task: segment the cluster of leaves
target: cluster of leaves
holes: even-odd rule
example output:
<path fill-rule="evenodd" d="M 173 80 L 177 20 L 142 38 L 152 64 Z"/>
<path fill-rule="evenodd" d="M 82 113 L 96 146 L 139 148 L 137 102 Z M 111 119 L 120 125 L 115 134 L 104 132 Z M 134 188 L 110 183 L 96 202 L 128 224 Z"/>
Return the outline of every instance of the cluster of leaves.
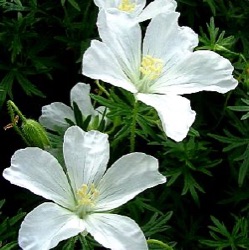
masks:
<path fill-rule="evenodd" d="M 79 62 L 80 56 L 87 47 L 95 25 L 94 15 L 89 14 L 95 12 L 92 8 L 93 3 L 89 0 L 87 1 L 63 0 L 56 5 L 50 1 L 24 0 L 16 0 L 12 1 L 0 0 L 0 31 L 1 58 L 0 65 L 0 109 L 7 99 L 14 99 L 14 91 L 24 91 L 25 95 L 32 96 L 45 97 L 46 93 L 42 91 L 48 87 L 43 84 L 51 82 L 57 69 L 63 70 L 68 66 L 61 62 L 61 58 L 65 59 L 67 57 L 66 50 L 73 58 L 73 64 Z"/>
<path fill-rule="evenodd" d="M 195 49 L 200 50 L 206 49 L 212 50 L 229 59 L 235 67 L 234 75 L 240 83 L 236 90 L 223 96 L 219 95 L 219 109 L 217 106 L 215 93 L 196 94 L 189 97 L 198 114 L 194 126 L 186 139 L 178 143 L 166 138 L 160 128 L 160 121 L 155 111 L 139 102 L 134 108 L 134 97 L 126 91 L 99 84 L 95 85 L 100 91 L 91 95 L 96 104 L 106 106 L 108 110 L 107 116 L 113 126 L 108 127 L 102 124 L 98 129 L 109 134 L 113 161 L 133 149 L 151 154 L 159 159 L 160 169 L 168 178 L 167 184 L 153 192 L 148 191 L 121 208 L 119 212 L 134 218 L 142 228 L 147 238 L 159 239 L 169 244 L 168 249 L 248 249 L 249 197 L 249 96 L 249 32 L 248 28 L 249 16 L 249 0 L 178 0 L 178 9 L 181 13 L 181 24 L 192 27 L 199 35 L 200 45 Z M 75 85 L 83 51 L 87 48 L 92 37 L 96 36 L 95 27 L 96 8 L 91 0 L 63 0 L 55 7 L 53 2 L 34 0 L 30 1 L 20 0 L 6 1 L 0 0 L 2 14 L 0 18 L 0 42 L 3 53 L 0 63 L 0 108 L 8 97 L 15 99 L 14 91 L 17 82 L 27 95 L 45 96 L 49 90 L 39 84 L 46 82 L 55 83 L 54 79 L 55 69 L 60 72 L 62 82 L 65 75 L 64 71 L 68 64 L 76 65 L 70 74 Z M 9 244 L 15 246 L 16 232 L 14 227 L 8 230 L 3 226 L 0 230 L 0 235 L 5 237 L 0 244 Z M 73 109 L 76 117 L 76 123 L 84 129 L 89 125 L 90 117 L 83 120 L 78 107 L 74 105 Z M 59 245 L 57 249 L 71 249 L 80 240 L 76 237 Z M 17 223 L 22 216 L 4 220 L 2 225 Z M 70 52 L 71 56 L 69 62 L 61 60 L 65 55 L 65 51 Z M 87 248 L 93 248 L 95 242 L 88 238 Z M 150 245 L 151 249 L 163 249 L 153 247 L 153 240 Z"/>
<path fill-rule="evenodd" d="M 0 203 L 0 249 L 3 250 L 8 250 L 15 249 L 18 247 L 17 240 L 17 231 L 20 225 L 20 221 L 24 218 L 25 213 L 24 212 L 18 211 L 18 214 L 10 218 L 9 217 L 5 217 L 1 212 L 2 209 L 5 202 L 5 200 L 1 200 Z"/>

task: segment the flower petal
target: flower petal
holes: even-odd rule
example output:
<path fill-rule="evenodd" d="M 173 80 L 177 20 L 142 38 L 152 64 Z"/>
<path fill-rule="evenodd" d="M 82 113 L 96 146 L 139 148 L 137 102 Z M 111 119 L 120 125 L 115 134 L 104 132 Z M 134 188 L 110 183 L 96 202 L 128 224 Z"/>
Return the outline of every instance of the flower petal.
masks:
<path fill-rule="evenodd" d="M 39 148 L 31 147 L 33 148 L 20 149 L 15 152 L 11 159 L 11 166 L 3 171 L 3 177 L 11 182 L 11 183 L 19 186 L 28 189 L 34 193 L 43 197 L 54 201 L 62 206 L 69 208 L 73 208 L 75 203 L 73 194 L 70 187 L 66 176 L 62 168 L 56 159 L 49 153 Z"/>
<path fill-rule="evenodd" d="M 18 240 L 19 244 L 22 249 L 37 250 L 41 250 L 50 249 L 56 246 L 61 241 L 77 235 L 79 233 L 85 230 L 85 225 L 83 221 L 78 217 L 70 211 L 63 208 L 53 203 L 47 203 L 42 204 L 37 207 L 27 215 L 22 223 L 20 228 Z"/>
<path fill-rule="evenodd" d="M 65 132 L 63 148 L 65 162 L 71 182 L 72 188 L 76 191 L 84 184 L 98 183 L 100 179 L 103 175 L 106 169 L 106 166 L 109 159 L 109 147 L 108 136 L 98 131 L 93 131 L 85 132 L 80 128 L 76 126 L 72 126 Z"/>
<path fill-rule="evenodd" d="M 143 55 L 149 55 L 156 58 L 163 60 L 168 69 L 172 64 L 176 63 L 184 56 L 186 52 L 192 51 L 198 44 L 198 36 L 193 30 L 188 27 L 179 27 L 178 23 L 179 13 L 175 12 L 169 12 L 160 14 L 153 18 L 147 28 L 143 44 Z"/>
<path fill-rule="evenodd" d="M 137 92 L 135 87 L 127 77 L 120 66 L 119 63 L 111 50 L 107 46 L 107 45 L 103 43 L 96 40 L 93 40 L 90 47 L 86 51 L 83 56 L 83 66 L 82 70 L 83 74 L 93 79 L 99 79 L 103 81 L 111 84 L 115 86 L 120 87 L 129 91 L 133 93 Z"/>
<path fill-rule="evenodd" d="M 111 9 L 114 10 L 118 10 L 120 5 L 122 1 L 118 0 L 106 1 L 108 0 L 94 0 L 94 2 L 97 6 L 106 10 L 107 11 Z M 144 0 L 131 0 L 131 3 L 135 3 L 135 7 L 133 11 L 127 12 L 127 14 L 132 15 L 130 16 L 135 17 L 140 14 L 146 3 L 146 1 Z"/>
<path fill-rule="evenodd" d="M 187 135 L 188 131 L 195 119 L 195 112 L 191 110 L 190 101 L 183 97 L 175 95 L 165 95 L 147 94 L 137 93 L 137 99 L 155 108 L 156 112 L 157 111 L 162 123 L 163 129 L 167 136 L 174 140 L 178 142 L 183 140 Z"/>
<path fill-rule="evenodd" d="M 129 15 L 123 14 L 118 14 L 117 12 L 109 13 L 104 11 L 100 11 L 98 16 L 98 20 L 97 22 L 99 34 L 102 40 L 110 49 L 113 53 L 117 59 L 122 69 L 132 82 L 138 80 L 140 74 L 139 69 L 141 61 L 141 29 L 138 23 L 133 20 Z"/>
<path fill-rule="evenodd" d="M 143 250 L 147 250 L 148 248 L 145 237 L 144 237 L 143 233 L 135 221 L 127 217 L 114 214 L 96 213 L 97 214 L 92 214 L 86 217 L 85 221 L 87 230 L 94 238 L 94 239 L 105 247 L 114 250 L 125 250 L 130 249 Z"/>
<path fill-rule="evenodd" d="M 71 121 L 75 122 L 74 114 L 73 113 L 72 109 L 68 106 L 60 102 L 54 102 L 49 105 L 43 106 L 42 109 L 42 114 L 39 118 L 39 122 L 45 127 L 48 129 L 55 131 L 59 129 L 63 129 L 66 130 L 69 126 L 65 119 L 66 118 L 70 119 Z"/>
<path fill-rule="evenodd" d="M 163 93 L 186 94 L 195 93 L 201 91 L 216 91 L 220 93 L 225 93 L 235 88 L 238 84 L 237 80 L 233 78 L 232 73 L 234 69 L 230 61 L 216 53 L 211 51 L 197 51 L 193 53 L 186 53 L 183 55 L 183 59 L 176 64 L 171 65 L 171 68 L 166 72 L 164 76 L 159 79 L 153 86 L 153 91 L 157 93 Z"/>
<path fill-rule="evenodd" d="M 105 174 L 97 187 L 99 191 L 99 198 L 97 203 L 94 209 L 96 211 L 106 211 L 120 206 L 133 198 L 138 194 L 147 189 L 166 182 L 166 178 L 158 172 L 158 160 L 152 156 L 137 152 L 126 155 L 122 157 L 118 160 L 109 168 Z"/>
<path fill-rule="evenodd" d="M 78 106 L 82 114 L 83 115 L 87 117 L 89 115 L 93 115 L 94 113 L 94 109 L 91 102 L 90 93 L 90 86 L 89 84 L 81 83 L 77 83 L 71 90 L 70 94 L 71 106 L 73 106 L 73 102 L 75 102 Z"/>
<path fill-rule="evenodd" d="M 175 11 L 177 4 L 175 0 L 155 0 L 150 3 L 146 7 L 139 16 L 137 20 L 140 22 L 150 19 L 158 15 L 158 14 L 167 12 L 171 11 Z"/>

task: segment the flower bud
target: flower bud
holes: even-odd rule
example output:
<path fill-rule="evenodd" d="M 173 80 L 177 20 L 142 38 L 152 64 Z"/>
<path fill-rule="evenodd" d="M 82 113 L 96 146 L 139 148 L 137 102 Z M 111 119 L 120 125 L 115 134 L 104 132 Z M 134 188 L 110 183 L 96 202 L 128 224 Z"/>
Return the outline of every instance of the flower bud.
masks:
<path fill-rule="evenodd" d="M 36 146 L 43 149 L 49 146 L 50 146 L 50 142 L 48 138 L 45 130 L 43 126 L 38 122 L 34 120 L 30 119 L 26 119 L 22 124 L 21 128 L 22 130 L 23 135 L 30 145 L 31 146 Z"/>

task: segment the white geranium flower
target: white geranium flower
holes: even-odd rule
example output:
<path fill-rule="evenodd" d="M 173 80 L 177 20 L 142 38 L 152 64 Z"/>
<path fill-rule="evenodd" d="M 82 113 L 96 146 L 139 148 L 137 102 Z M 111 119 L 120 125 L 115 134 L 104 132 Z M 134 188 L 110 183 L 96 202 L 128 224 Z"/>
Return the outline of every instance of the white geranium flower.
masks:
<path fill-rule="evenodd" d="M 76 121 L 73 109 L 63 103 L 59 102 L 55 102 L 48 105 L 42 107 L 42 114 L 39 118 L 39 122 L 46 128 L 53 131 L 64 131 L 71 125 L 64 119 L 66 118 L 70 120 L 76 124 Z M 71 106 L 73 106 L 73 102 L 75 102 L 80 110 L 82 114 L 85 118 L 90 115 L 91 117 L 90 126 L 94 119 L 98 116 L 99 121 L 101 121 L 104 111 L 105 107 L 101 106 L 94 110 L 91 101 L 89 94 L 90 94 L 90 85 L 83 83 L 78 83 L 71 89 L 70 94 L 70 98 Z"/>
<path fill-rule="evenodd" d="M 180 95 L 194 93 L 201 91 L 216 91 L 220 93 L 225 93 L 237 86 L 237 81 L 232 77 L 233 67 L 229 61 L 215 52 L 209 51 L 192 51 L 198 45 L 198 36 L 193 30 L 187 27 L 179 27 L 178 23 L 179 13 L 175 12 L 170 12 L 158 15 L 152 19 L 148 26 L 142 44 L 142 38 L 140 25 L 132 20 L 129 16 L 112 14 L 101 11 L 98 18 L 98 29 L 102 41 L 93 40 L 83 57 L 83 74 L 94 79 L 99 79 L 132 92 L 137 99 L 155 108 L 161 120 L 163 128 L 167 136 L 177 141 L 183 140 L 186 136 L 190 127 L 195 119 L 195 112 L 191 108 L 189 100 Z"/>
<path fill-rule="evenodd" d="M 49 153 L 39 148 L 27 148 L 16 151 L 11 160 L 11 166 L 3 171 L 3 177 L 14 184 L 28 189 L 34 193 L 52 201 L 41 204 L 27 215 L 21 225 L 18 241 L 21 248 L 25 250 L 45 250 L 53 248 L 61 241 L 82 233 L 88 232 L 101 244 L 107 248 L 119 250 L 135 249 L 140 250 L 148 249 L 144 235 L 138 225 L 131 219 L 127 217 L 109 213 L 108 211 L 116 208 L 127 202 L 146 189 L 164 183 L 167 179 L 158 172 L 158 159 L 143 153 L 133 153 L 125 155 L 115 162 L 107 171 L 106 166 L 109 159 L 109 144 L 107 135 L 97 131 L 85 132 L 76 126 L 72 126 L 65 132 L 63 148 L 64 158 L 67 173 L 65 173 L 56 159 Z"/>
<path fill-rule="evenodd" d="M 99 8 L 104 10 L 107 11 L 122 12 L 127 14 L 132 18 L 137 21 L 140 22 L 150 19 L 161 13 L 163 13 L 169 11 L 175 11 L 177 5 L 175 0 L 155 0 L 145 7 L 146 3 L 146 0 L 112 0 L 114 1 L 106 0 L 94 0 L 94 2 Z"/>

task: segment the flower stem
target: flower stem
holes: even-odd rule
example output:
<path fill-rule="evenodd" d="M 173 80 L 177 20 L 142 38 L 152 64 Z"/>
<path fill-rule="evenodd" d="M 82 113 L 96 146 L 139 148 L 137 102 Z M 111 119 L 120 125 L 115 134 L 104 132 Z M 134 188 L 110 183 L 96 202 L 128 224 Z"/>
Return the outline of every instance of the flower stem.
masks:
<path fill-rule="evenodd" d="M 17 132 L 15 133 L 19 134 L 25 143 L 26 145 L 30 146 L 29 142 L 26 139 L 20 129 L 17 125 L 17 122 L 15 121 L 16 113 L 19 118 L 20 118 L 21 122 L 26 122 L 27 119 L 25 117 L 14 103 L 11 100 L 7 101 L 7 106 L 10 117 L 12 123 L 13 129 Z"/>
<path fill-rule="evenodd" d="M 110 95 L 106 89 L 99 83 L 99 80 L 96 80 L 95 82 L 98 87 L 100 90 L 101 91 L 107 95 L 105 96 L 108 96 L 109 98 Z"/>
<path fill-rule="evenodd" d="M 13 123 L 15 114 L 15 112 L 24 123 L 26 120 L 26 119 L 17 106 L 10 100 L 8 102 L 7 100 L 7 105 L 9 113 L 10 113 L 11 120 Z"/>
<path fill-rule="evenodd" d="M 162 247 L 163 249 L 168 250 L 173 250 L 173 248 L 167 244 L 161 241 L 153 239 L 148 239 L 147 242 L 149 244 L 156 244 Z"/>
<path fill-rule="evenodd" d="M 80 234 L 79 233 L 78 238 L 81 244 L 82 248 L 82 249 L 87 250 L 92 250 L 92 247 L 90 247 L 84 235 Z"/>
<path fill-rule="evenodd" d="M 135 145 L 136 129 L 136 122 L 138 110 L 138 104 L 137 100 L 135 100 L 133 109 L 133 113 L 132 118 L 130 130 L 130 152 L 134 152 L 135 150 Z"/>

